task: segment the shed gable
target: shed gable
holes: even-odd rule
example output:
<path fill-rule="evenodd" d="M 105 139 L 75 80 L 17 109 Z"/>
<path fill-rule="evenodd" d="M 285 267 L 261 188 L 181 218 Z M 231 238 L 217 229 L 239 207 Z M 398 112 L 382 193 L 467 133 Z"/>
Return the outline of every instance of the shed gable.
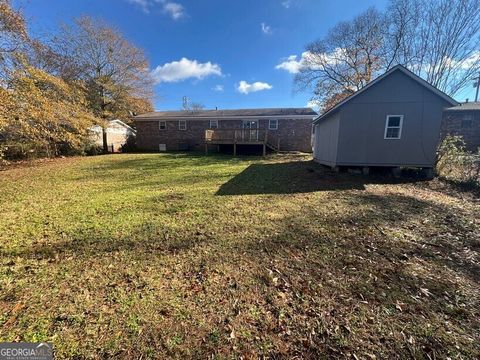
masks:
<path fill-rule="evenodd" d="M 424 101 L 431 102 L 439 99 L 443 100 L 437 95 L 430 91 L 422 85 L 401 71 L 397 71 L 384 78 L 353 98 L 348 102 L 344 104 L 344 108 L 350 104 L 365 103 L 408 103 Z"/>

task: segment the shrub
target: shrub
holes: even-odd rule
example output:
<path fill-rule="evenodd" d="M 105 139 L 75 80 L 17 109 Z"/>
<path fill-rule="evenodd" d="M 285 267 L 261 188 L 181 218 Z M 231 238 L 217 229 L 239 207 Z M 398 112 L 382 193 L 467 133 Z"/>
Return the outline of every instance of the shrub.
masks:
<path fill-rule="evenodd" d="M 468 183 L 480 184 L 480 149 L 475 153 L 468 152 L 465 148 L 465 142 L 461 136 L 449 135 L 443 140 L 438 149 L 437 156 L 436 170 L 438 175 L 445 178 L 457 181 Z"/>
<path fill-rule="evenodd" d="M 93 142 L 89 143 L 87 143 L 84 147 L 81 155 L 84 155 L 91 156 L 103 154 L 103 147 Z"/>
<path fill-rule="evenodd" d="M 48 146 L 44 144 L 40 144 L 29 141 L 19 141 L 15 142 L 5 143 L 0 145 L 0 158 L 6 160 L 14 160 L 29 159 L 43 157 L 51 157 L 51 150 Z"/>
<path fill-rule="evenodd" d="M 129 153 L 136 152 L 137 150 L 136 141 L 136 137 L 132 135 L 129 135 L 126 141 L 121 147 L 121 152 L 124 153 Z"/>

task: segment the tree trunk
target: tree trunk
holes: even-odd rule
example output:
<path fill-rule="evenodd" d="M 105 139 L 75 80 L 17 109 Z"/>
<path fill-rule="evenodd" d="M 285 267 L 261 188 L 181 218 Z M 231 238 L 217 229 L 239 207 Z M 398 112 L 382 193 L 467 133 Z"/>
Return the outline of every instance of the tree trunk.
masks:
<path fill-rule="evenodd" d="M 108 153 L 108 149 L 107 136 L 106 128 L 104 127 L 102 127 L 102 133 L 103 151 L 106 155 Z"/>

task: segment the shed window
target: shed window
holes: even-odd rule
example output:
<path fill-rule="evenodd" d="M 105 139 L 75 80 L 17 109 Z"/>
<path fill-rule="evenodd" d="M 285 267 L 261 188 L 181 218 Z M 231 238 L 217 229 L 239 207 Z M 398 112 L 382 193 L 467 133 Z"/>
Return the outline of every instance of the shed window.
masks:
<path fill-rule="evenodd" d="M 278 120 L 274 119 L 270 119 L 269 122 L 268 129 L 271 130 L 277 130 L 278 128 Z"/>
<path fill-rule="evenodd" d="M 166 130 L 166 121 L 159 121 L 159 130 Z"/>
<path fill-rule="evenodd" d="M 384 139 L 400 139 L 401 137 L 403 122 L 403 115 L 387 115 L 384 135 Z"/>
<path fill-rule="evenodd" d="M 472 126 L 473 118 L 472 114 L 464 114 L 462 119 L 461 126 L 463 128 L 471 128 Z"/>
<path fill-rule="evenodd" d="M 217 129 L 218 127 L 218 120 L 210 120 L 210 124 L 209 125 L 210 129 Z"/>
<path fill-rule="evenodd" d="M 187 129 L 187 125 L 185 120 L 179 120 L 178 125 L 178 129 L 181 130 L 185 130 Z"/>

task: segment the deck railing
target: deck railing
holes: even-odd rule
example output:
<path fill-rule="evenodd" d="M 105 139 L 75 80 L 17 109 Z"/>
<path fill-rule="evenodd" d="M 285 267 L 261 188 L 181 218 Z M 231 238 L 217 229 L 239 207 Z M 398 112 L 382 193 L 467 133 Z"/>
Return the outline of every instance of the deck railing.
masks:
<path fill-rule="evenodd" d="M 269 131 L 266 129 L 209 129 L 205 131 L 205 142 L 214 142 L 237 143 L 266 143 L 268 139 Z"/>
<path fill-rule="evenodd" d="M 265 156 L 266 147 L 268 147 L 275 151 L 280 151 L 280 138 L 275 131 L 270 131 L 267 129 L 209 129 L 205 131 L 205 152 L 208 153 L 208 145 L 233 144 L 234 150 L 234 156 L 236 153 L 236 146 L 244 144 L 259 144 L 263 145 L 263 152 Z"/>

